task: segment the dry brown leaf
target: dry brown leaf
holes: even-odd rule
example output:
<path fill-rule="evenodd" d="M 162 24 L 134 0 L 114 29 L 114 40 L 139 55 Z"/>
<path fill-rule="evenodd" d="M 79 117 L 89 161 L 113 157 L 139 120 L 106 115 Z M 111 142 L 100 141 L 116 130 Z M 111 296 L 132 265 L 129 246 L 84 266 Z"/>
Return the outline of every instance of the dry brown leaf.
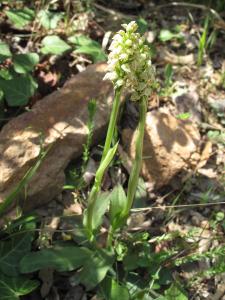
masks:
<path fill-rule="evenodd" d="M 176 64 L 187 65 L 191 65 L 195 64 L 195 57 L 193 53 L 186 55 L 179 55 L 172 53 L 165 49 L 161 48 L 159 52 L 159 59 L 163 61 L 165 63 Z"/>

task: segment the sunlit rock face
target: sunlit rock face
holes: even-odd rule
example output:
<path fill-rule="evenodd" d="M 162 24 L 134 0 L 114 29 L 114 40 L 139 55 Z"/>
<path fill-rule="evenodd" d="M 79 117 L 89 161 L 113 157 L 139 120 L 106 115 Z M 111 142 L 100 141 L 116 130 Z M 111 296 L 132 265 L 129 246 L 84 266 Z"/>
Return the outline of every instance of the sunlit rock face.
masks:
<path fill-rule="evenodd" d="M 199 157 L 198 152 L 199 151 L 200 135 L 196 126 L 189 121 L 179 120 L 175 117 L 167 110 L 162 108 L 158 110 L 147 113 L 145 133 L 143 148 L 143 155 L 142 174 L 145 179 L 151 184 L 153 188 L 159 188 L 169 183 L 178 172 L 195 166 Z M 130 129 L 125 129 L 123 132 L 123 140 L 124 148 L 130 157 L 133 159 L 135 155 L 135 133 Z"/>
<path fill-rule="evenodd" d="M 106 72 L 107 65 L 104 63 L 89 66 L 84 72 L 75 76 L 66 83 L 64 87 L 39 101 L 31 110 L 15 118 L 6 124 L 2 129 L 0 133 L 0 202 L 3 202 L 5 198 L 16 186 L 21 180 L 29 168 L 32 167 L 37 160 L 42 142 L 45 149 L 52 145 L 50 150 L 38 171 L 32 179 L 27 188 L 26 201 L 23 192 L 21 196 L 22 205 L 26 210 L 33 208 L 49 201 L 60 192 L 64 183 L 64 171 L 70 160 L 81 155 L 86 138 L 87 132 L 88 111 L 87 106 L 90 99 L 95 98 L 97 101 L 97 112 L 95 116 L 94 143 L 98 143 L 104 136 L 106 131 L 112 103 L 113 99 L 113 88 L 111 82 L 102 80 Z"/>

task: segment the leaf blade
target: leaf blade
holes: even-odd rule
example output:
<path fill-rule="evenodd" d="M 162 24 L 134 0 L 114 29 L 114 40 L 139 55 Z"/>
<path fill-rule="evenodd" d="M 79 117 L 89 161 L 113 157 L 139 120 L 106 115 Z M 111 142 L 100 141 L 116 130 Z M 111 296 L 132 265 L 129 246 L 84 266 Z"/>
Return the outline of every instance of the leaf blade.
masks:
<path fill-rule="evenodd" d="M 91 253 L 89 249 L 83 247 L 69 246 L 59 246 L 54 248 L 48 249 L 44 249 L 40 251 L 36 252 L 32 252 L 26 255 L 20 262 L 20 269 L 21 273 L 29 273 L 37 271 L 41 269 L 45 269 L 47 267 L 51 267 L 60 272 L 67 271 L 71 271 L 82 266 L 83 262 L 89 258 Z"/>
<path fill-rule="evenodd" d="M 53 36 L 46 36 L 42 41 L 43 48 L 42 46 L 41 51 L 44 54 L 51 54 L 60 55 L 67 51 L 71 49 L 71 46 L 69 45 L 63 40 L 57 36 L 51 35 Z"/>
<path fill-rule="evenodd" d="M 23 74 L 33 71 L 34 67 L 38 64 L 39 60 L 39 57 L 37 53 L 28 53 L 26 54 L 17 54 L 13 56 L 13 60 L 14 66 L 13 64 L 14 70 L 18 73 Z"/>

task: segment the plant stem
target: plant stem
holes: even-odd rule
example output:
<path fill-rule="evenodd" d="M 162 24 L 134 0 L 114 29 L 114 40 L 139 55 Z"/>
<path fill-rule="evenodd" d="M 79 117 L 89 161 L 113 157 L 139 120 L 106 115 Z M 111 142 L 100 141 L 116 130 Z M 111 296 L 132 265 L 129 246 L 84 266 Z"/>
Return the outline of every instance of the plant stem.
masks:
<path fill-rule="evenodd" d="M 120 104 L 121 88 L 115 91 L 115 96 L 112 109 L 109 125 L 108 127 L 106 139 L 100 164 L 96 173 L 95 181 L 93 187 L 91 191 L 88 199 L 87 216 L 87 225 L 86 225 L 88 233 L 88 237 L 91 242 L 94 238 L 92 232 L 92 222 L 95 205 L 98 194 L 100 189 L 103 176 L 105 171 L 114 155 L 114 150 L 111 156 L 110 153 L 110 148 L 112 143 L 112 139 L 114 134 L 116 124 L 118 116 Z"/>
<path fill-rule="evenodd" d="M 127 206 L 125 212 L 125 217 L 128 217 L 131 207 L 132 207 L 135 194 L 138 183 L 139 176 L 141 168 L 142 160 L 143 144 L 145 125 L 147 109 L 147 101 L 146 97 L 144 97 L 140 100 L 139 105 L 139 121 L 138 128 L 136 134 L 136 142 L 135 157 L 128 184 L 127 197 Z"/>
<path fill-rule="evenodd" d="M 110 248 L 112 246 L 112 242 L 114 231 L 111 225 L 110 225 L 107 237 L 107 243 L 106 241 L 107 248 Z"/>
<path fill-rule="evenodd" d="M 115 91 L 115 95 L 113 105 L 111 114 L 106 137 L 105 143 L 103 151 L 100 165 L 106 156 L 110 148 L 112 141 L 113 136 L 115 131 L 115 128 L 118 116 L 119 109 L 120 105 L 120 100 L 122 88 L 117 88 Z"/>

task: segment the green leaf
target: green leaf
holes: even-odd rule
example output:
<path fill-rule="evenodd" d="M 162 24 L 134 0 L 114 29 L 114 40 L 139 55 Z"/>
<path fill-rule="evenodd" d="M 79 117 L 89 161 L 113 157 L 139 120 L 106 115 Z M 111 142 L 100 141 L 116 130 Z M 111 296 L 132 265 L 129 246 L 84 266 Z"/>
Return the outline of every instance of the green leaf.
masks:
<path fill-rule="evenodd" d="M 11 57 L 12 55 L 8 45 L 5 43 L 1 41 L 0 42 L 0 63 L 1 63 L 6 59 Z"/>
<path fill-rule="evenodd" d="M 181 113 L 175 116 L 179 119 L 182 120 L 186 120 L 191 118 L 192 114 L 189 112 L 185 112 L 187 113 Z"/>
<path fill-rule="evenodd" d="M 127 203 L 127 200 L 126 195 L 122 186 L 120 185 L 116 185 L 110 194 L 109 196 L 110 200 L 110 208 L 109 212 L 110 222 L 111 225 L 114 230 L 118 228 L 123 220 L 123 212 L 125 211 Z"/>
<path fill-rule="evenodd" d="M 112 266 L 114 262 L 114 257 L 113 253 L 105 250 L 98 250 L 89 257 L 89 260 L 86 261 L 82 270 L 77 277 L 82 284 L 84 284 L 87 289 L 92 289 L 104 279 L 107 273 Z"/>
<path fill-rule="evenodd" d="M 164 76 L 165 78 L 165 86 L 168 87 L 170 86 L 172 82 L 173 72 L 173 68 L 171 64 L 167 64 L 165 68 Z"/>
<path fill-rule="evenodd" d="M 102 61 L 104 61 L 108 58 L 107 57 L 99 43 L 83 35 L 79 35 L 81 36 L 74 36 L 69 38 L 69 40 L 70 42 L 75 44 L 76 46 L 76 50 L 73 52 L 77 53 L 80 53 L 85 54 L 90 56 L 94 63 Z"/>
<path fill-rule="evenodd" d="M 109 205 L 110 199 L 110 197 L 108 197 L 108 193 L 106 192 L 104 192 L 99 195 L 98 196 L 96 200 L 93 213 L 92 226 L 93 230 L 98 229 L 98 227 L 102 224 L 102 220 L 105 213 Z"/>
<path fill-rule="evenodd" d="M 1 77 L 6 80 L 8 80 L 12 79 L 12 75 L 8 69 L 4 68 L 0 70 L 0 77 Z"/>
<path fill-rule="evenodd" d="M 21 296 L 26 295 L 30 293 L 39 286 L 39 282 L 37 281 L 31 280 L 27 278 L 22 276 L 16 277 L 9 277 L 5 276 L 2 274 L 0 274 L 0 294 L 1 300 L 19 300 Z"/>
<path fill-rule="evenodd" d="M 63 15 L 63 13 L 52 12 L 42 9 L 44 10 L 40 10 L 38 14 L 38 18 L 41 25 L 46 29 L 55 29 L 57 26 L 58 22 L 62 19 Z"/>
<path fill-rule="evenodd" d="M 223 132 L 222 132 L 215 130 L 210 130 L 209 132 L 208 130 L 207 136 L 212 142 L 216 143 L 220 143 L 224 145 L 225 143 L 225 133 Z"/>
<path fill-rule="evenodd" d="M 35 15 L 34 11 L 26 7 L 22 9 L 11 9 L 6 11 L 6 14 L 9 19 L 13 24 L 14 26 L 18 28 L 22 28 L 28 24 L 33 20 Z"/>
<path fill-rule="evenodd" d="M 177 285 L 179 284 L 173 283 L 170 287 L 170 288 L 165 291 L 165 294 L 166 300 L 188 300 L 186 293 L 184 292 L 180 286 Z"/>
<path fill-rule="evenodd" d="M 175 38 L 179 38 L 178 39 L 183 37 L 181 33 L 172 33 L 170 30 L 166 29 L 162 29 L 160 32 L 159 37 L 160 41 L 165 42 L 169 41 Z"/>
<path fill-rule="evenodd" d="M 60 272 L 67 271 L 71 271 L 76 269 L 83 265 L 83 263 L 87 261 L 90 257 L 92 253 L 89 249 L 83 247 L 67 246 L 56 246 L 58 247 L 48 249 L 44 249 L 40 251 L 36 252 L 32 252 L 26 255 L 20 262 L 20 269 L 21 273 L 31 273 L 43 269 L 50 267 Z"/>
<path fill-rule="evenodd" d="M 121 285 L 111 277 L 106 277 L 102 283 L 101 284 L 101 290 L 103 294 L 104 299 L 107 300 L 119 300 L 117 299 L 129 300 L 130 298 L 129 293 L 127 288 Z"/>
<path fill-rule="evenodd" d="M 29 101 L 29 98 L 34 95 L 35 91 L 37 88 L 37 84 L 35 80 L 29 75 L 24 76 L 16 76 L 10 80 L 4 80 L 0 79 L 0 87 L 3 91 L 8 105 L 13 107 L 26 105 Z"/>
<path fill-rule="evenodd" d="M 59 55 L 63 54 L 63 53 L 71 48 L 66 42 L 57 36 L 46 36 L 42 41 L 43 48 L 42 46 L 41 51 L 44 54 L 52 54 Z"/>
<path fill-rule="evenodd" d="M 28 53 L 26 54 L 17 54 L 13 56 L 13 61 L 14 65 L 13 66 L 15 71 L 18 73 L 24 74 L 28 72 L 33 71 L 34 67 L 38 64 L 39 60 L 39 58 L 38 54 L 34 53 Z"/>
<path fill-rule="evenodd" d="M 4 241 L 0 242 L 0 270 L 5 274 L 9 276 L 16 276 L 19 272 L 19 263 L 23 256 L 29 252 L 31 248 L 32 235 L 29 231 L 29 233 L 23 234 L 18 234 L 14 236 L 8 241 Z"/>
<path fill-rule="evenodd" d="M 68 38 L 69 41 L 74 44 L 78 46 L 87 46 L 91 44 L 95 46 L 100 46 L 98 42 L 95 41 L 84 35 L 80 35 L 78 36 L 72 36 Z"/>
<path fill-rule="evenodd" d="M 137 19 L 138 31 L 142 36 L 148 29 L 148 22 L 143 18 L 141 17 Z"/>

